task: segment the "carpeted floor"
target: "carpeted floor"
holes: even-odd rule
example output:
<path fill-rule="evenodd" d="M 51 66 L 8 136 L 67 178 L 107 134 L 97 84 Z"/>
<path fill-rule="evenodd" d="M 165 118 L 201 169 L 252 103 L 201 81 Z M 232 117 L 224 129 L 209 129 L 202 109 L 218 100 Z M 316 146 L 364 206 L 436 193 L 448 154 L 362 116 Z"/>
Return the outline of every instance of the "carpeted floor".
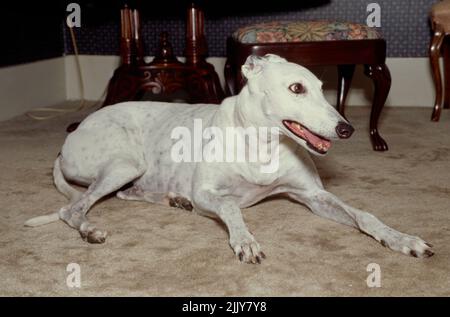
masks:
<path fill-rule="evenodd" d="M 74 114 L 46 121 L 35 121 L 24 116 L 0 123 L 0 295 L 76 295 L 225 296 L 361 296 L 450 295 L 450 113 L 445 110 L 439 123 L 429 122 L 431 109 L 385 109 L 381 127 L 382 134 L 390 144 L 390 152 L 378 153 L 372 151 L 367 131 L 369 108 L 349 108 L 348 117 L 358 130 L 350 140 L 336 143 L 328 156 L 316 160 L 326 188 L 354 206 L 370 211 L 388 224 L 402 231 L 419 236 L 434 245 L 435 256 L 428 259 L 418 259 L 392 252 L 358 231 L 315 216 L 304 207 L 282 199 L 269 200 L 244 211 L 244 218 L 268 257 L 262 265 L 239 264 L 228 245 L 226 231 L 214 221 L 178 209 L 138 202 L 128 202 L 110 198 L 96 205 L 90 212 L 90 219 L 110 234 L 104 245 L 90 245 L 82 241 L 78 233 L 61 222 L 37 228 L 25 228 L 22 224 L 27 218 L 58 210 L 67 200 L 54 189 L 51 174 L 52 164 L 66 135 L 65 127 L 84 114 Z M 73 262 L 81 266 L 81 289 L 71 289 L 66 286 L 67 265 Z M 369 288 L 365 282 L 369 274 L 366 270 L 368 263 L 378 263 L 381 268 L 381 288 Z"/>

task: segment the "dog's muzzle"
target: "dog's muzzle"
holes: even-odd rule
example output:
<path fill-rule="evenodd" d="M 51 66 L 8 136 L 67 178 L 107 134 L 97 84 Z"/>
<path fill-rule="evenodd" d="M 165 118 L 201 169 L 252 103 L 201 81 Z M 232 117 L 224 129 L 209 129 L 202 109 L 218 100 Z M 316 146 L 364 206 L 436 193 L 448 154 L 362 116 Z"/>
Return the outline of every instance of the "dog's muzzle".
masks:
<path fill-rule="evenodd" d="M 346 139 L 350 137 L 353 133 L 354 132 L 354 128 L 349 124 L 344 122 L 339 122 L 337 126 L 336 127 L 336 132 L 338 137 L 342 139 Z"/>

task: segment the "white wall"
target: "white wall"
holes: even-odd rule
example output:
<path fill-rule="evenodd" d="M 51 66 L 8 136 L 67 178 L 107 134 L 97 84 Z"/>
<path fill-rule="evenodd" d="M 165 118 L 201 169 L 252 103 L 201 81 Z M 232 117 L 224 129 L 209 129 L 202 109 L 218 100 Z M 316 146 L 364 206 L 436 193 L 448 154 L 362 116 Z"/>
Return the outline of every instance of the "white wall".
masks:
<path fill-rule="evenodd" d="M 387 62 L 391 72 L 392 80 L 392 86 L 389 97 L 386 106 L 408 106 L 431 107 L 434 100 L 434 90 L 428 58 L 389 58 Z M 85 97 L 90 100 L 99 100 L 114 69 L 119 64 L 119 58 L 115 56 L 80 56 L 81 63 L 83 70 L 85 90 Z M 363 73 L 362 67 L 358 67 L 356 71 L 348 101 L 348 105 L 369 105 L 371 101 L 372 87 L 372 82 Z M 74 56 L 67 56 L 65 61 L 66 69 L 66 90 L 68 99 L 78 99 L 80 96 Z M 317 67 L 312 69 L 326 84 L 326 96 L 334 105 L 336 98 L 337 73 L 335 67 L 319 68 Z M 211 57 L 207 60 L 215 66 L 223 85 L 223 69 L 225 62 L 224 58 Z"/>
<path fill-rule="evenodd" d="M 60 103 L 66 99 L 66 87 L 64 58 L 60 57 L 36 62 L 0 68 L 0 121 L 8 119 L 34 108 L 54 105 Z"/>
<path fill-rule="evenodd" d="M 74 100 L 80 98 L 79 80 L 74 55 L 68 56 L 15 66 L 0 68 L 0 121 L 23 113 L 33 108 L 53 105 L 66 100 Z M 428 58 L 389 58 L 387 62 L 392 74 L 392 88 L 386 106 L 408 106 L 431 107 L 434 100 L 434 90 Z M 107 84 L 119 62 L 119 58 L 115 56 L 98 56 L 80 55 L 85 91 L 85 98 L 89 100 L 98 100 L 102 98 Z M 362 67 L 358 67 L 356 71 L 348 101 L 348 105 L 370 105 L 373 83 L 363 75 Z M 311 69 L 325 82 L 326 96 L 333 105 L 336 99 L 336 71 L 335 67 Z M 207 60 L 215 66 L 223 85 L 223 70 L 225 58 L 212 57 Z"/>
<path fill-rule="evenodd" d="M 112 76 L 115 69 L 119 66 L 120 58 L 117 56 L 105 56 L 79 55 L 82 74 L 85 97 L 88 100 L 95 100 L 104 99 L 104 95 L 106 91 L 106 87 L 109 80 Z M 65 89 L 66 98 L 70 100 L 81 99 L 78 71 L 76 65 L 76 60 L 74 55 L 65 56 L 65 71 L 66 91 Z"/>

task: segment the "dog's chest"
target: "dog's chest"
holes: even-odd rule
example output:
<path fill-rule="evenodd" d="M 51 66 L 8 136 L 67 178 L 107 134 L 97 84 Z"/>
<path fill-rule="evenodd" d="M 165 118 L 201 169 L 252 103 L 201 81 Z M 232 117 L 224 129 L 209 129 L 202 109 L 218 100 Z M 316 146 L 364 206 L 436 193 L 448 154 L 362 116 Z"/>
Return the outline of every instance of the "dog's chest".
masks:
<path fill-rule="evenodd" d="M 257 185 L 244 182 L 237 187 L 236 187 L 233 195 L 237 198 L 239 207 L 244 208 L 251 206 L 269 196 L 276 190 L 275 184 L 265 185 Z"/>

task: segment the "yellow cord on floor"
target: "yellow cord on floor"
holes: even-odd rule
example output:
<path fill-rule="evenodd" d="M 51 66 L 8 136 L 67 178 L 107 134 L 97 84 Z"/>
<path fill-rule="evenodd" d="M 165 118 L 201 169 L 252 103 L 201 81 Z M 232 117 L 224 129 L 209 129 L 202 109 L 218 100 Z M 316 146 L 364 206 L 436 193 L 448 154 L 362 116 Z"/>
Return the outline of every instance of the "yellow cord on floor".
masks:
<path fill-rule="evenodd" d="M 80 103 L 77 107 L 73 109 L 69 109 L 49 107 L 36 108 L 26 113 L 28 117 L 38 120 L 45 120 L 53 118 L 65 113 L 69 113 L 81 111 L 95 106 L 99 103 L 97 102 L 91 105 L 86 104 L 85 96 L 83 78 L 78 49 L 76 38 L 72 27 L 67 26 L 70 32 L 72 42 L 74 50 L 76 64 L 79 82 L 80 92 L 81 100 L 80 98 Z M 47 115 L 39 115 L 36 113 L 41 113 L 44 112 L 49 112 L 53 114 Z M 106 93 L 106 88 L 102 96 Z"/>

